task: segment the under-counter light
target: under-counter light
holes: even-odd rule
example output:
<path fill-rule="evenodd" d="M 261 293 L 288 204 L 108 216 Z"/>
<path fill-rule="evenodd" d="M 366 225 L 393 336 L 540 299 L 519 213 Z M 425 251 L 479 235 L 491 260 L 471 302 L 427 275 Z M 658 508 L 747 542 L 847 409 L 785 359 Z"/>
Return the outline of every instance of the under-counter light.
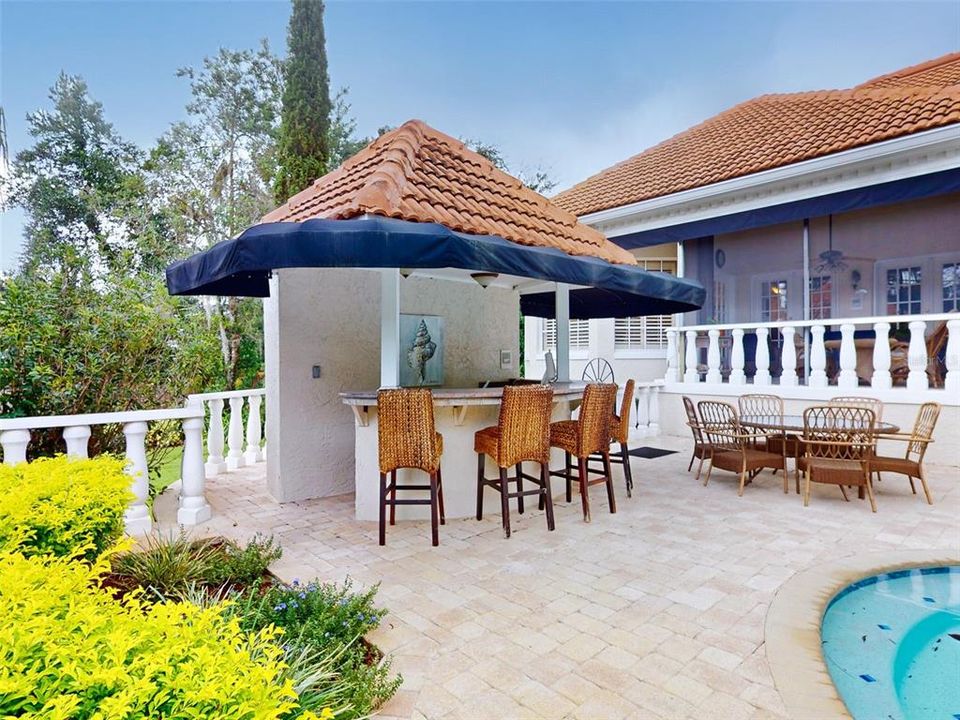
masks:
<path fill-rule="evenodd" d="M 486 288 L 494 282 L 499 277 L 498 273 L 488 272 L 477 272 L 470 275 L 481 287 Z"/>

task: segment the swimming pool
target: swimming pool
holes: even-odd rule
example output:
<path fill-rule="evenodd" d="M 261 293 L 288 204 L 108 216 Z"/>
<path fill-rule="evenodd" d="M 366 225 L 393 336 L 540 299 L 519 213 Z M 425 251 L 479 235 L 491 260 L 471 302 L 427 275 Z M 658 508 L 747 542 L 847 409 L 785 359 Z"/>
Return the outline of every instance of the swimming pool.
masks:
<path fill-rule="evenodd" d="M 847 587 L 836 595 L 826 609 L 821 626 L 821 645 L 833 682 L 852 716 L 857 720 L 891 719 L 900 720 L 960 720 L 960 566 L 903 570 L 866 578 Z"/>

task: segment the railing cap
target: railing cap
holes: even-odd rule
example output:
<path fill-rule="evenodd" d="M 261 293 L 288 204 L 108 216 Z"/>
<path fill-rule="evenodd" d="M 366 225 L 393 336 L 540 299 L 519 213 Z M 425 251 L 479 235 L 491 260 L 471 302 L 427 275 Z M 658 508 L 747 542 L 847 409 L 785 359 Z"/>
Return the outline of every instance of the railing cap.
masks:
<path fill-rule="evenodd" d="M 11 430 L 24 430 L 121 423 L 197 418 L 204 418 L 204 408 L 198 406 L 192 407 L 114 412 L 70 415 L 25 417 L 0 419 L 0 431 Z"/>
<path fill-rule="evenodd" d="M 188 395 L 188 400 L 208 400 L 227 399 L 243 397 L 258 396 L 264 396 L 266 392 L 265 388 L 260 388 L 256 389 L 250 389 L 230 391 L 203 393 Z"/>
<path fill-rule="evenodd" d="M 887 324 L 918 322 L 935 322 L 960 320 L 960 316 L 956 312 L 893 316 L 878 316 L 847 318 L 834 318 L 810 320 L 787 320 L 772 322 L 720 323 L 701 325 L 682 326 L 676 329 L 686 332 L 703 332 L 713 330 L 731 330 L 735 329 L 752 330 L 760 328 L 781 328 L 789 326 L 795 328 L 821 326 L 829 326 L 846 324 L 859 325 L 873 325 L 879 323 L 889 323 Z"/>

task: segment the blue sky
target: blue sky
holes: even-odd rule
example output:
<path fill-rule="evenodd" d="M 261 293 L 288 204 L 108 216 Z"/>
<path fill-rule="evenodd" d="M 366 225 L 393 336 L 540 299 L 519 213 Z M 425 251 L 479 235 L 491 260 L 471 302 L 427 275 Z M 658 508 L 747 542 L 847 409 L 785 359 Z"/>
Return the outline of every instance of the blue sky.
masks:
<path fill-rule="evenodd" d="M 742 100 L 763 93 L 842 87 L 960 48 L 960 3 L 602 3 L 328 2 L 326 26 L 332 87 L 348 86 L 359 133 L 372 134 L 377 127 L 417 117 L 450 134 L 496 143 L 516 168 L 543 166 L 564 188 Z M 182 115 L 189 89 L 174 73 L 179 66 L 196 65 L 219 47 L 252 47 L 264 36 L 283 53 L 289 9 L 288 2 L 0 2 L 0 100 L 6 112 L 9 144 L 13 153 L 29 144 L 24 119 L 27 112 L 46 105 L 48 89 L 61 69 L 84 77 L 120 134 L 146 147 Z M 10 269 L 18 252 L 22 214 L 8 210 L 0 226 L 0 269 Z"/>

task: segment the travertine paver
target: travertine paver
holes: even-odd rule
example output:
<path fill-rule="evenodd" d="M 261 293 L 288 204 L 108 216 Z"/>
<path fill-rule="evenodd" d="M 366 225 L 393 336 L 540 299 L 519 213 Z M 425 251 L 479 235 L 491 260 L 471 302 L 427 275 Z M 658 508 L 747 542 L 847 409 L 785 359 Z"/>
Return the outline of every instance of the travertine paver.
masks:
<path fill-rule="evenodd" d="M 690 444 L 676 438 L 656 438 L 646 443 L 681 451 L 655 460 L 633 459 L 636 494 L 628 501 L 618 474 L 618 514 L 608 515 L 598 486 L 592 524 L 582 523 L 578 503 L 557 505 L 557 530 L 549 534 L 538 511 L 512 516 L 513 538 L 503 539 L 497 514 L 476 520 L 453 520 L 441 529 L 441 547 L 431 548 L 426 523 L 404 523 L 388 529 L 386 548 L 376 545 L 377 525 L 354 521 L 352 496 L 278 505 L 266 495 L 263 464 L 209 480 L 208 493 L 215 517 L 198 532 L 246 538 L 257 532 L 272 533 L 283 543 L 284 556 L 274 569 L 281 577 L 341 580 L 348 575 L 361 585 L 381 584 L 379 601 L 391 611 L 372 640 L 390 654 L 405 680 L 402 691 L 381 710 L 383 718 L 777 718 L 786 713 L 767 666 L 763 641 L 765 611 L 778 588 L 796 572 L 818 562 L 866 551 L 926 548 L 960 552 L 960 472 L 955 468 L 929 466 L 934 506 L 911 494 L 906 479 L 890 475 L 879 484 L 877 515 L 862 500 L 845 503 L 834 488 L 816 488 L 808 509 L 795 494 L 783 495 L 781 479 L 765 471 L 738 499 L 733 475 L 717 471 L 706 489 L 685 471 Z M 161 519 L 171 516 L 169 499 L 158 503 Z M 445 483 L 474 482 L 473 478 L 445 478 Z"/>

